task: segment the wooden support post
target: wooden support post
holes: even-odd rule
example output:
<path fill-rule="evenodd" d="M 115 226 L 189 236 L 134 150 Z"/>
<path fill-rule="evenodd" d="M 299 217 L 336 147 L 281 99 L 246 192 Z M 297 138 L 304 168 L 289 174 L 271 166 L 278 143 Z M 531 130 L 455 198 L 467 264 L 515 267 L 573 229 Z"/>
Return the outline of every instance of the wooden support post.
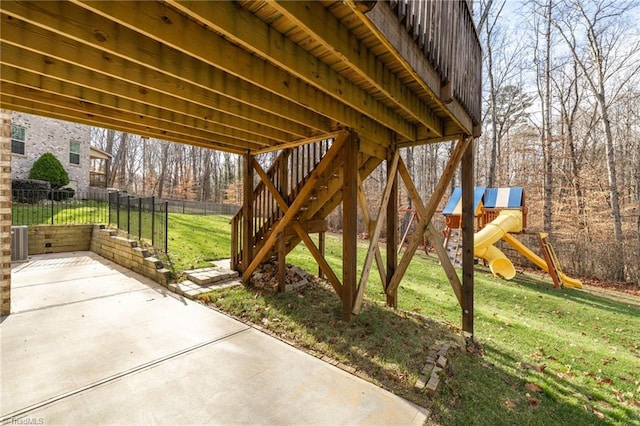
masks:
<path fill-rule="evenodd" d="M 286 282 L 285 278 L 286 274 L 286 239 L 283 232 L 278 241 L 278 271 L 277 275 L 278 281 L 278 292 L 285 293 Z"/>
<path fill-rule="evenodd" d="M 392 164 L 395 153 L 390 150 L 389 155 L 386 161 L 387 167 L 387 182 L 393 182 L 389 199 L 387 204 L 386 225 L 386 246 L 387 256 L 386 279 L 383 285 L 386 295 L 387 306 L 397 308 L 397 287 L 394 289 L 389 289 L 398 266 L 398 255 L 397 251 L 398 239 L 398 189 L 397 168 L 393 168 Z"/>
<path fill-rule="evenodd" d="M 358 139 L 357 134 L 351 132 L 350 136 L 344 145 L 343 151 L 344 161 L 343 165 L 344 171 L 343 196 L 343 274 L 342 287 L 343 317 L 345 321 L 349 321 L 352 316 L 352 311 L 354 299 L 356 291 L 357 275 L 357 191 L 358 165 Z"/>
<path fill-rule="evenodd" d="M 279 187 L 277 189 L 282 197 L 285 204 L 289 204 L 289 174 L 288 161 L 291 150 L 292 149 L 288 148 L 283 151 L 282 155 L 280 158 L 281 162 L 278 173 L 278 179 Z M 278 292 L 285 292 L 286 282 L 285 278 L 286 272 L 286 240 L 284 232 L 282 232 L 278 241 Z M 281 209 L 282 213 L 280 217 L 287 211 Z M 264 180 L 269 178 L 260 176 Z"/>
<path fill-rule="evenodd" d="M 462 309 L 462 329 L 473 338 L 474 296 L 474 220 L 475 216 L 474 205 L 474 148 L 472 140 L 463 154 L 461 164 L 462 208 Z"/>
<path fill-rule="evenodd" d="M 241 268 L 244 272 L 253 260 L 253 199 L 254 190 L 253 177 L 253 157 L 248 150 L 244 157 L 243 172 L 243 198 L 242 237 L 243 237 L 242 246 L 243 251 Z M 247 283 L 249 276 L 243 277 L 243 281 Z"/>
<path fill-rule="evenodd" d="M 322 257 L 324 258 L 325 256 L 325 232 L 323 231 L 318 233 L 318 247 Z M 322 279 L 324 278 L 324 274 L 323 269 L 319 264 L 318 269 L 318 276 L 321 280 Z"/>

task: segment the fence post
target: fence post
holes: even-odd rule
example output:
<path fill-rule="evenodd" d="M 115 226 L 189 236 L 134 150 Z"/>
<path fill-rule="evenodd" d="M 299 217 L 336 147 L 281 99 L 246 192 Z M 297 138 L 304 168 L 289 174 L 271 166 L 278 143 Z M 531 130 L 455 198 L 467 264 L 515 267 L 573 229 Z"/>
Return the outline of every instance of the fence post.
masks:
<path fill-rule="evenodd" d="M 120 229 L 120 200 L 119 191 L 116 191 L 116 206 L 117 210 L 116 215 L 116 224 L 118 229 Z"/>
<path fill-rule="evenodd" d="M 127 195 L 127 234 L 129 237 L 130 233 L 130 217 L 131 207 L 130 203 L 131 197 L 130 195 Z"/>
<path fill-rule="evenodd" d="M 166 201 L 165 204 L 165 231 L 164 236 L 165 234 L 164 243 L 164 252 L 168 254 L 168 201 Z"/>
<path fill-rule="evenodd" d="M 151 238 L 152 242 L 152 246 L 155 247 L 155 196 L 152 196 L 151 199 L 152 210 L 151 219 L 151 232 L 152 236 Z"/>
<path fill-rule="evenodd" d="M 138 198 L 138 238 L 141 242 L 142 238 L 142 198 Z"/>
<path fill-rule="evenodd" d="M 55 224 L 54 223 L 54 196 L 53 191 L 52 189 L 49 193 L 51 198 L 51 225 Z"/>

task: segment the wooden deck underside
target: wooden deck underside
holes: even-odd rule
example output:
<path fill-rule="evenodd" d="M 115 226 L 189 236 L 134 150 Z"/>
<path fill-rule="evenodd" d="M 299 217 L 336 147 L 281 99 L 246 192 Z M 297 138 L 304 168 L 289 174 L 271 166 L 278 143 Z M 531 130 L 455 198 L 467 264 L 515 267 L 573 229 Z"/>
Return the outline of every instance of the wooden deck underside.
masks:
<path fill-rule="evenodd" d="M 24 112 L 244 155 L 246 183 L 243 218 L 244 234 L 237 243 L 246 256 L 239 266 L 247 276 L 268 253 L 287 251 L 275 248 L 280 233 L 287 225 L 277 222 L 296 215 L 309 204 L 298 199 L 299 193 L 289 199 L 279 198 L 283 188 L 267 183 L 271 178 L 254 166 L 253 157 L 265 152 L 289 150 L 322 140 L 346 140 L 340 153 L 339 188 L 326 199 L 309 222 L 294 224 L 294 239 L 308 243 L 309 226 L 326 217 L 333 205 L 343 202 L 345 266 L 341 282 L 332 283 L 343 301 L 345 317 L 349 317 L 360 299 L 363 277 L 355 277 L 355 221 L 360 182 L 381 160 L 399 171 L 388 175 L 388 199 L 370 219 L 375 241 L 386 221 L 387 240 L 395 241 L 398 175 L 411 187 L 401 161 L 393 161 L 401 147 L 455 139 L 458 147 L 441 179 L 442 186 L 424 203 L 416 200 L 416 205 L 424 205 L 420 225 L 426 233 L 433 212 L 473 136 L 477 136 L 480 119 L 481 50 L 466 1 L 411 0 L 370 2 L 325 0 L 308 2 L 236 1 L 100 1 L 20 2 L 0 1 L 0 108 Z M 253 214 L 253 173 L 258 174 L 278 216 L 263 233 L 264 249 L 249 239 L 258 235 Z M 395 305 L 395 292 L 411 257 L 398 261 L 389 250 L 385 269 L 373 247 L 365 260 L 367 270 L 375 259 L 384 274 L 389 305 Z M 472 310 L 467 294 L 460 290 L 474 276 L 467 269 L 462 284 L 451 281 L 467 316 Z M 299 185 L 304 194 L 318 201 L 318 188 Z"/>
<path fill-rule="evenodd" d="M 381 2 L 366 14 L 353 2 L 273 2 L 255 1 L 223 2 L 175 1 L 162 2 L 75 1 L 71 2 L 1 2 L 1 107 L 237 153 L 275 150 L 345 128 L 355 129 L 363 140 L 386 149 L 395 134 L 399 145 L 425 143 L 472 133 L 479 120 L 480 47 L 465 40 L 477 40 L 465 2 L 415 2 L 433 9 L 433 41 L 411 35 L 420 27 L 418 20 L 413 27 L 397 18 L 399 4 Z M 450 63 L 444 66 L 438 52 L 460 52 L 445 59 Z M 472 47 L 463 50 L 449 41 L 461 39 Z M 432 46 L 433 54 L 426 55 L 424 46 Z"/>

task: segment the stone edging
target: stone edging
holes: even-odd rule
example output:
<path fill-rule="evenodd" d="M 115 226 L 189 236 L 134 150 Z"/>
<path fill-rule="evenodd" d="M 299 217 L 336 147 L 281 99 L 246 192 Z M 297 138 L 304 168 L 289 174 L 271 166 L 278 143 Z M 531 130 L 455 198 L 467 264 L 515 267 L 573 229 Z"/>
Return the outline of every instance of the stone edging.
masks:
<path fill-rule="evenodd" d="M 422 391 L 426 388 L 428 395 L 432 397 L 436 393 L 438 388 L 447 363 L 447 353 L 453 346 L 449 343 L 444 343 L 432 347 L 428 353 L 425 366 L 421 372 L 418 380 L 414 386 L 415 391 Z"/>

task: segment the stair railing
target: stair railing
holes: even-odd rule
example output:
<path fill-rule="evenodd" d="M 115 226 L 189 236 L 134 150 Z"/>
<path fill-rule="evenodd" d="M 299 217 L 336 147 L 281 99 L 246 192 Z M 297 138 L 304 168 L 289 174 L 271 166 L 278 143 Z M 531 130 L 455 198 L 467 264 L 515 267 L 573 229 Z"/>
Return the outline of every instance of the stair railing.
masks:
<path fill-rule="evenodd" d="M 325 139 L 319 141 L 282 150 L 266 173 L 269 178 L 286 202 L 292 200 L 299 192 L 313 171 L 320 162 L 333 143 L 333 139 Z M 253 192 L 253 229 L 252 244 L 255 246 L 267 236 L 273 226 L 283 215 L 274 197 L 263 182 L 259 181 Z M 242 237 L 243 206 L 231 220 L 232 243 L 231 248 L 231 263 L 232 269 L 237 269 L 242 263 L 243 256 L 242 249 L 243 235 Z"/>

